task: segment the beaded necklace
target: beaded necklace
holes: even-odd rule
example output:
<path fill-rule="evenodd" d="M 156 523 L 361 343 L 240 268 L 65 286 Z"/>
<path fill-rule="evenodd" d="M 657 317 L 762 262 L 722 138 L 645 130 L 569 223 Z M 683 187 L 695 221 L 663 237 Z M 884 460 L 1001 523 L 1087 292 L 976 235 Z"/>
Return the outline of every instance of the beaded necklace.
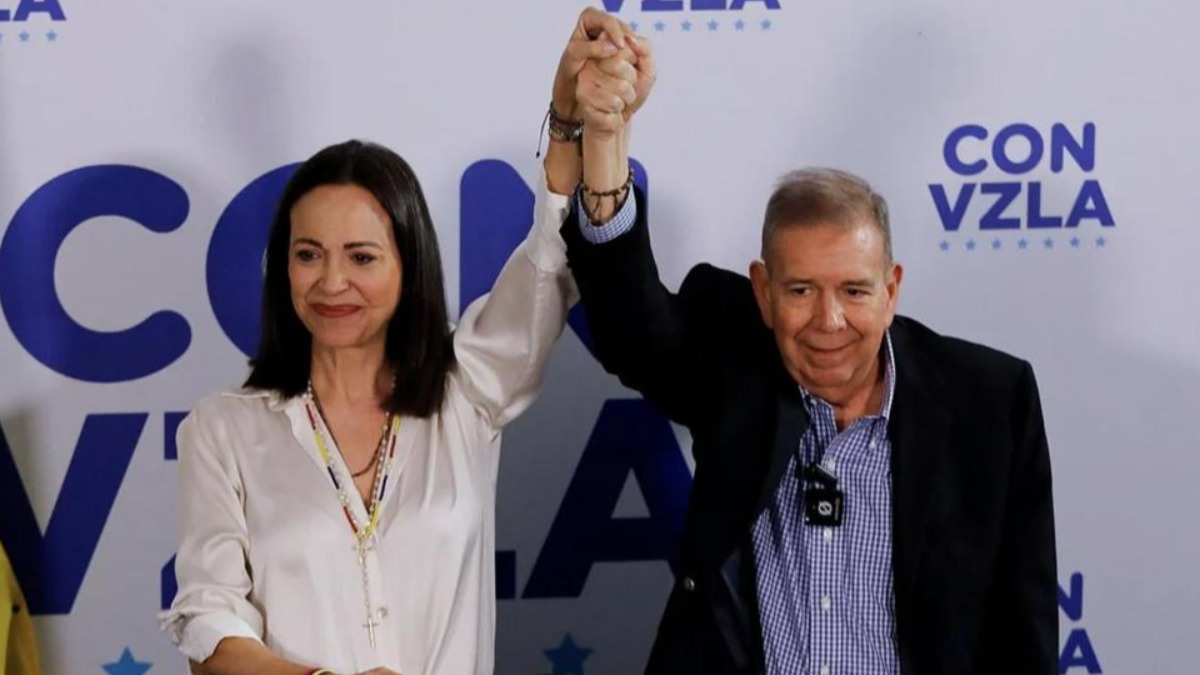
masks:
<path fill-rule="evenodd" d="M 367 566 L 367 553 L 375 543 L 383 499 L 393 466 L 397 439 L 401 423 L 400 415 L 391 415 L 386 434 L 376 452 L 376 470 L 368 516 L 368 522 L 364 525 L 359 522 L 353 511 L 345 484 L 354 485 L 352 480 L 343 481 L 339 479 L 339 472 L 334 463 L 326 441 L 327 425 L 321 413 L 310 381 L 307 388 L 305 406 L 318 450 L 335 490 L 344 515 L 355 537 L 354 551 L 361 571 L 366 615 L 366 623 L 362 626 L 368 630 L 369 643 L 374 650 L 376 643 L 375 629 L 382 624 L 375 617 L 370 598 L 370 582 Z M 386 618 L 381 607 L 379 619 Z"/>

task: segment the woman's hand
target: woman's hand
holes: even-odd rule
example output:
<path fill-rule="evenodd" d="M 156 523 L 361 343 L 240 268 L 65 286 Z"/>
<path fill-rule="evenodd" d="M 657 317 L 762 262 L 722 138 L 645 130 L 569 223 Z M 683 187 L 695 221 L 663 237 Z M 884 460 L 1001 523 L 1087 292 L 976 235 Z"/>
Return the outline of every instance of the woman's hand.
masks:
<path fill-rule="evenodd" d="M 611 57 L 628 48 L 627 36 L 633 36 L 634 32 L 628 25 L 611 15 L 594 8 L 589 7 L 582 12 L 561 57 L 552 89 L 552 102 L 559 115 L 576 120 L 579 115 L 576 99 L 577 77 L 589 61 Z"/>

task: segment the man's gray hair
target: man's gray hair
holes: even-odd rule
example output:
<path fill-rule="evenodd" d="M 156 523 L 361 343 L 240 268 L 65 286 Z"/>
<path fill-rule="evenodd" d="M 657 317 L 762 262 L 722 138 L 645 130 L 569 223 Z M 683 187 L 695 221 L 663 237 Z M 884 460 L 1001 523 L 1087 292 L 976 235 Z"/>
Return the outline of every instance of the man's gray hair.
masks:
<path fill-rule="evenodd" d="M 782 227 L 808 227 L 833 224 L 847 227 L 865 223 L 875 226 L 883 237 L 886 265 L 893 263 L 893 254 L 887 203 L 865 180 L 848 172 L 827 168 L 807 168 L 791 172 L 782 177 L 767 204 L 762 231 L 761 256 L 766 259 L 776 232 Z"/>

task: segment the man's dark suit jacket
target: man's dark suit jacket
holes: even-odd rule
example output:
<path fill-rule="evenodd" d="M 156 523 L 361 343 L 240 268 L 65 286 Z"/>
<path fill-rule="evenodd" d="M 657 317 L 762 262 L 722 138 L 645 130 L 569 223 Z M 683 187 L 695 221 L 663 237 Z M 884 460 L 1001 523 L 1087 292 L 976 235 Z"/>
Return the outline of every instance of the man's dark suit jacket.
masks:
<path fill-rule="evenodd" d="M 979 674 L 1046 675 L 1057 673 L 1058 628 L 1056 562 L 1049 456 L 1036 384 L 1030 364 L 988 348 L 940 335 L 911 319 L 897 317 L 890 329 L 898 379 L 890 418 L 894 593 L 898 650 L 903 675 Z M 691 270 L 676 295 L 660 284 L 643 212 L 632 231 L 611 242 L 594 246 L 583 239 L 574 215 L 563 226 L 570 265 L 579 286 L 597 354 L 604 367 L 692 432 L 696 468 L 676 576 L 646 671 L 654 675 L 748 674 L 765 672 L 751 538 L 752 525 L 769 503 L 809 421 L 796 384 L 785 371 L 772 333 L 763 325 L 748 278 L 703 264 Z"/>

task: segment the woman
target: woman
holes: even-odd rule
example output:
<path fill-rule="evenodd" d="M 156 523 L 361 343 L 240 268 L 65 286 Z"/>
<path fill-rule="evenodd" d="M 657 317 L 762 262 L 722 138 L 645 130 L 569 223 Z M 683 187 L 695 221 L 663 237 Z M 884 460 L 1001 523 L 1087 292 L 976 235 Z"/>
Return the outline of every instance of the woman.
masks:
<path fill-rule="evenodd" d="M 437 241 L 417 179 L 403 159 L 385 148 L 354 141 L 324 149 L 302 165 L 286 188 L 268 240 L 261 344 L 243 392 L 205 397 L 178 429 L 182 541 L 176 563 L 179 591 L 162 624 L 199 672 L 215 675 L 356 672 L 452 675 L 492 673 L 494 641 L 494 505 L 500 429 L 533 402 L 550 348 L 563 327 L 573 287 L 558 231 L 581 170 L 571 123 L 556 115 L 531 231 L 509 260 L 490 294 L 469 306 L 455 331 L 448 327 Z M 603 13 L 587 10 L 563 56 L 554 87 L 554 108 L 569 116 L 577 104 L 619 111 L 637 97 L 623 70 L 576 98 L 575 81 L 588 60 L 614 56 L 628 28 Z"/>

